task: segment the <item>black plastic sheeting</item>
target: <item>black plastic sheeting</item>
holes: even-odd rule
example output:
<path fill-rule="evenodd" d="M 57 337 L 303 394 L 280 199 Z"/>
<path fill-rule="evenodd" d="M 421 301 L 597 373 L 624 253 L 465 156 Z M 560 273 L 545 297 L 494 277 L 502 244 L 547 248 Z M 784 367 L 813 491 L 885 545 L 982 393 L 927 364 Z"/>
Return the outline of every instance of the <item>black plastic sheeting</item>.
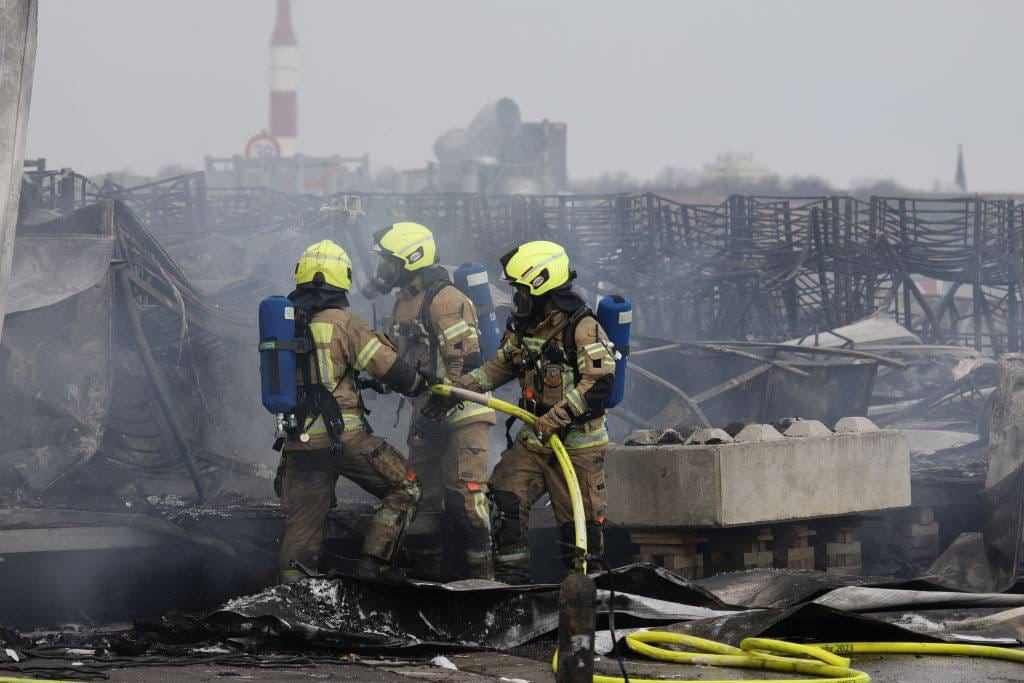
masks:
<path fill-rule="evenodd" d="M 369 649 L 433 646 L 469 648 L 510 649 L 558 629 L 558 585 L 509 586 L 489 581 L 463 581 L 444 584 L 411 581 L 396 585 L 345 579 L 314 578 L 290 586 L 275 586 L 255 595 L 233 600 L 204 620 L 212 633 L 226 638 L 259 632 L 292 640 L 307 640 L 316 644 Z M 614 582 L 616 612 L 644 622 L 668 623 L 718 617 L 735 612 L 710 593 L 661 568 L 635 565 L 598 577 L 599 612 L 606 613 Z"/>
<path fill-rule="evenodd" d="M 760 570 L 732 573 L 694 583 L 653 565 L 639 564 L 598 575 L 598 615 L 608 615 L 612 588 L 616 589 L 614 607 L 621 626 L 685 624 L 679 627 L 705 636 L 737 643 L 744 637 L 759 635 L 799 639 L 936 641 L 986 638 L 1006 644 L 1013 641 L 1015 624 L 1024 618 L 1024 595 L 953 592 L 926 578 L 900 582 L 791 570 Z M 440 584 L 411 581 L 397 585 L 342 579 L 313 578 L 292 586 L 280 586 L 232 601 L 200 622 L 208 638 L 259 637 L 356 650 L 403 649 L 424 647 L 514 649 L 557 630 L 558 585 L 514 587 L 480 580 Z"/>
<path fill-rule="evenodd" d="M 902 591 L 907 594 L 919 594 L 922 606 L 933 602 L 933 594 L 940 591 L 945 595 L 960 595 L 973 605 L 993 592 L 970 591 L 935 576 L 927 576 L 911 579 L 854 576 L 807 570 L 773 569 L 759 569 L 721 574 L 696 581 L 694 585 L 705 590 L 726 606 L 752 608 L 785 608 L 816 600 L 841 588 L 862 587 L 863 591 L 856 595 L 869 606 L 885 591 Z M 841 608 L 861 612 L 859 602 L 852 599 Z M 906 597 L 912 604 L 916 604 L 911 597 Z"/>
<path fill-rule="evenodd" d="M 0 669 L 47 677 L 71 677 L 72 660 L 76 678 L 100 678 L 108 668 L 229 662 L 242 666 L 304 666 L 329 652 L 410 657 L 446 650 L 490 649 L 528 653 L 531 647 L 548 654 L 558 620 L 558 586 L 551 584 L 517 587 L 485 581 L 466 581 L 444 584 L 410 581 L 397 584 L 362 581 L 341 577 L 314 577 L 290 586 L 277 586 L 229 601 L 220 609 L 204 616 L 168 615 L 156 623 L 138 625 L 128 631 L 42 646 L 0 631 L 0 652 L 9 647 L 19 653 L 20 662 L 0 658 Z M 641 564 L 598 575 L 600 628 L 606 628 L 612 587 L 618 627 L 656 627 L 682 631 L 733 644 L 753 635 L 792 640 L 962 642 L 1015 645 L 1020 624 L 1024 622 L 1024 595 L 955 593 L 928 579 L 897 583 L 803 571 L 766 570 L 732 573 L 693 583 L 662 568 Z"/>

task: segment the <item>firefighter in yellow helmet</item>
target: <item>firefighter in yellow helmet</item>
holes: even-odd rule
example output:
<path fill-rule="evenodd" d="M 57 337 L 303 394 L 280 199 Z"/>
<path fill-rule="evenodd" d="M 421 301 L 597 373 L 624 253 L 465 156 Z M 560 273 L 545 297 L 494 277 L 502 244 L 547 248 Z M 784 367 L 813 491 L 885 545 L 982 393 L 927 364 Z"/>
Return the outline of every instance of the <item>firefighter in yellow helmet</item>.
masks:
<path fill-rule="evenodd" d="M 414 401 L 408 437 L 410 463 L 419 473 L 423 494 L 415 527 L 411 528 L 406 546 L 414 571 L 421 577 L 442 580 L 462 578 L 494 578 L 487 487 L 489 430 L 496 420 L 493 410 L 474 404 L 452 407 L 442 415 L 423 415 L 431 401 L 425 396 Z M 477 312 L 471 300 L 451 283 L 448 272 L 437 263 L 437 245 L 429 228 L 414 222 L 398 222 L 379 231 L 373 237 L 379 260 L 374 286 L 382 293 L 396 290 L 391 336 L 397 340 L 400 358 L 434 377 L 454 379 L 481 366 Z"/>
<path fill-rule="evenodd" d="M 536 429 L 522 428 L 503 454 L 490 479 L 491 498 L 497 513 L 495 533 L 495 577 L 509 583 L 524 583 L 530 578 L 527 533 L 531 506 L 547 491 L 566 548 L 573 546 L 572 510 L 567 488 L 546 438 L 556 432 L 567 448 L 581 488 L 586 517 L 589 549 L 599 555 L 603 547 L 603 526 L 606 503 L 604 460 L 608 439 L 605 423 L 605 403 L 612 390 L 615 366 L 611 343 L 592 312 L 570 285 L 575 276 L 564 248 L 553 242 L 533 240 L 514 249 L 500 259 L 506 280 L 514 288 L 513 311 L 496 358 L 460 378 L 454 384 L 479 392 L 487 392 L 518 378 L 522 393 L 520 404 L 538 417 Z"/>
<path fill-rule="evenodd" d="M 399 392 L 415 396 L 423 392 L 431 382 L 397 357 L 397 349 L 386 336 L 373 332 L 362 319 L 350 311 L 347 296 L 351 283 L 351 265 L 347 253 L 333 241 L 325 240 L 308 247 L 298 260 L 295 270 L 296 289 L 288 296 L 296 308 L 296 323 L 304 323 L 313 346 L 307 367 L 299 367 L 300 428 L 284 442 L 277 487 L 286 516 L 280 551 L 281 582 L 290 583 L 303 576 L 291 563 L 317 569 L 326 522 L 338 477 L 343 475 L 380 499 L 380 505 L 365 534 L 361 557 L 355 569 L 359 575 L 372 577 L 389 574 L 405 529 L 414 517 L 420 494 L 420 483 L 402 455 L 387 442 L 371 433 L 359 389 L 358 377 L 363 371 Z"/>

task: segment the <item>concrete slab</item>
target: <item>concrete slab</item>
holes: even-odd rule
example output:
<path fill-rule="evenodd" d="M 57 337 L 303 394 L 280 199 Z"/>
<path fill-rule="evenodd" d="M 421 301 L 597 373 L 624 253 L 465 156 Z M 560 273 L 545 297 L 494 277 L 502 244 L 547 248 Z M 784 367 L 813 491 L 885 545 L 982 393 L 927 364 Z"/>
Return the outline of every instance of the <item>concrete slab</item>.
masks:
<path fill-rule="evenodd" d="M 908 442 L 899 431 L 883 430 L 878 432 L 835 434 L 768 441 L 711 445 L 611 447 L 606 461 L 609 520 L 627 526 L 650 527 L 720 527 L 834 516 L 908 506 L 911 498 Z"/>

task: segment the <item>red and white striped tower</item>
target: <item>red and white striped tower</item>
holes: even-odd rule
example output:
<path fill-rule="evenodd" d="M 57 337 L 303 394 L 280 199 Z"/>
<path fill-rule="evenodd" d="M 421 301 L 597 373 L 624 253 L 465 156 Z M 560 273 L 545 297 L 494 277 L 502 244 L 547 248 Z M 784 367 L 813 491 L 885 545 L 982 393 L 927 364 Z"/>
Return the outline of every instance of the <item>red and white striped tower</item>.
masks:
<path fill-rule="evenodd" d="M 299 74 L 299 50 L 292 25 L 290 0 L 277 0 L 277 14 L 270 46 L 271 59 L 270 78 L 270 120 L 269 133 L 278 141 L 282 156 L 287 157 L 295 155 L 297 151 L 298 126 L 297 97 Z"/>

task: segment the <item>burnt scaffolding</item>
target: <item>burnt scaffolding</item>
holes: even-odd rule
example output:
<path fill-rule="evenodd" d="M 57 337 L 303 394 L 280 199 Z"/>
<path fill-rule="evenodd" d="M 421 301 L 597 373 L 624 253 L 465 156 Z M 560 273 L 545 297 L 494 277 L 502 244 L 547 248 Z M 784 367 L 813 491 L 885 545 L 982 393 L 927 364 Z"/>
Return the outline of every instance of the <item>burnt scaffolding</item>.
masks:
<path fill-rule="evenodd" d="M 656 194 L 536 195 L 346 193 L 328 196 L 294 195 L 261 188 L 208 189 L 198 173 L 136 187 L 95 191 L 127 202 L 159 234 L 260 229 L 328 229 L 358 252 L 366 249 L 370 231 L 389 222 L 415 219 L 438 232 L 445 262 L 476 260 L 496 269 L 497 257 L 515 244 L 530 239 L 551 239 L 566 244 L 575 258 L 581 286 L 590 293 L 627 292 L 635 301 L 637 327 L 641 334 L 673 339 L 749 339 L 778 341 L 806 336 L 847 325 L 879 312 L 891 316 L 927 343 L 959 344 L 997 352 L 1021 350 L 1020 256 L 1024 205 L 1015 198 L 972 195 L 949 197 L 777 197 L 733 195 L 720 204 L 682 203 Z"/>

